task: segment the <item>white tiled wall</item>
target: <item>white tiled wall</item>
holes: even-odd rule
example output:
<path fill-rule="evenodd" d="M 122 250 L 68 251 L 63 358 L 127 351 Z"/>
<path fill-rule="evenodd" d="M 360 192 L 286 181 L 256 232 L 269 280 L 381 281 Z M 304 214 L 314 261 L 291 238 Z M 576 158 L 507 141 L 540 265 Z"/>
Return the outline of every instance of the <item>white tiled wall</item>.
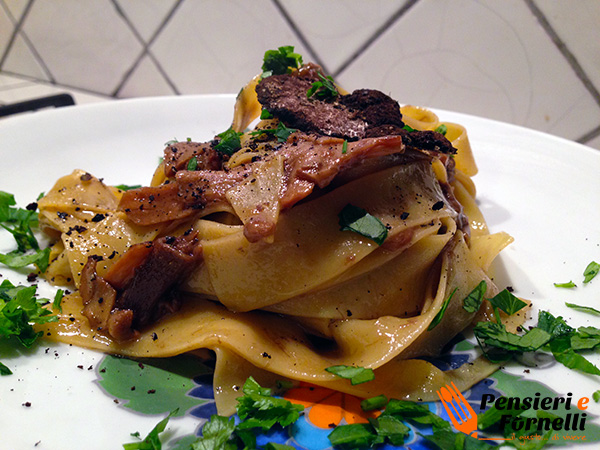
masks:
<path fill-rule="evenodd" d="M 366 87 L 380 89 L 402 102 L 459 111 L 514 123 L 572 139 L 600 149 L 600 0 L 173 0 L 0 0 L 0 103 L 8 103 L 62 91 L 73 92 L 78 103 L 139 96 L 235 92 L 259 70 L 264 50 L 282 45 L 294 45 L 307 61 L 317 61 L 347 89 Z"/>

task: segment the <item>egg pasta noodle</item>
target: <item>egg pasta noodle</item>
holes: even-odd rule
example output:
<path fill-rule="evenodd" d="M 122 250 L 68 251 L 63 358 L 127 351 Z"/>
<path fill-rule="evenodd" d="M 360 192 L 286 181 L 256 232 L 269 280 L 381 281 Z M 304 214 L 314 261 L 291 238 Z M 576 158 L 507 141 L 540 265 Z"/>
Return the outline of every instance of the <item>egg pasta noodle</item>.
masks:
<path fill-rule="evenodd" d="M 490 264 L 512 238 L 504 232 L 491 234 L 476 201 L 476 189 L 471 179 L 477 170 L 465 128 L 457 124 L 441 122 L 431 110 L 410 106 L 400 108 L 404 124 L 417 131 L 434 131 L 444 124 L 446 137 L 456 151 L 453 155 L 405 147 L 405 136 L 350 137 L 312 136 L 296 129 L 282 144 L 270 133 L 247 130 L 253 123 L 255 130 L 275 129 L 284 118 L 257 119 L 262 108 L 255 91 L 262 79 L 258 76 L 238 94 L 231 130 L 238 132 L 240 150 L 223 158 L 218 200 L 212 200 L 209 185 L 185 197 L 182 183 L 199 183 L 199 174 L 213 175 L 216 169 L 187 170 L 191 156 L 205 164 L 210 144 L 178 143 L 177 152 L 167 149 L 149 187 L 124 192 L 79 169 L 59 180 L 39 202 L 41 227 L 54 241 L 46 278 L 56 284 L 74 284 L 77 290 L 63 299 L 60 321 L 40 326 L 50 339 L 132 358 L 167 357 L 189 352 L 205 355 L 208 348 L 216 357 L 214 379 L 215 398 L 220 414 L 233 414 L 239 386 L 251 375 L 262 385 L 273 385 L 278 379 L 310 383 L 367 398 L 376 395 L 419 401 L 433 400 L 437 389 L 451 381 L 463 391 L 498 368 L 484 358 L 445 373 L 423 358 L 438 355 L 445 344 L 472 324 L 491 317 L 488 301 L 476 312 L 466 312 L 461 301 L 484 279 L 487 284 L 487 299 L 499 292 L 490 277 Z M 122 309 L 86 304 L 85 296 L 102 288 L 121 296 L 119 280 L 132 276 L 127 264 L 135 257 L 123 257 L 134 248 L 142 254 L 147 243 L 187 238 L 202 253 L 187 252 L 193 266 L 177 282 L 177 298 L 159 317 L 146 321 L 123 339 L 109 316 L 130 314 Z M 359 233 L 340 230 L 339 213 L 348 204 L 364 209 L 384 225 L 388 234 L 381 246 Z M 327 180 L 309 178 L 304 168 L 315 166 L 305 153 L 297 154 L 295 148 L 305 145 L 328 152 Z M 324 369 L 337 365 L 358 366 L 375 370 L 375 380 L 355 386 Z M 123 206 L 132 201 L 146 205 L 177 205 L 153 219 L 146 208 L 134 211 Z M 184 196 L 188 202 L 202 194 L 202 207 L 189 208 L 164 199 Z M 438 325 L 428 328 L 452 292 L 452 297 Z M 297 163 L 305 171 L 301 177 L 289 167 Z"/>

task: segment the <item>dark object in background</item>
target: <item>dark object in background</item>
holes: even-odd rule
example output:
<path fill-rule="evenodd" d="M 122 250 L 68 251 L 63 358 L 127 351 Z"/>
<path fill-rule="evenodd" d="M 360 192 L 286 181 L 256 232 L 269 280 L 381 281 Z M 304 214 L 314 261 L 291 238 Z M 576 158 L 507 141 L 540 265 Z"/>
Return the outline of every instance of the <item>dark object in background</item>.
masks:
<path fill-rule="evenodd" d="M 2 117 L 25 112 L 30 112 L 49 107 L 59 107 L 75 105 L 75 102 L 73 98 L 70 94 L 62 93 L 64 94 L 59 94 L 25 101 L 6 105 L 0 105 L 0 117 Z"/>

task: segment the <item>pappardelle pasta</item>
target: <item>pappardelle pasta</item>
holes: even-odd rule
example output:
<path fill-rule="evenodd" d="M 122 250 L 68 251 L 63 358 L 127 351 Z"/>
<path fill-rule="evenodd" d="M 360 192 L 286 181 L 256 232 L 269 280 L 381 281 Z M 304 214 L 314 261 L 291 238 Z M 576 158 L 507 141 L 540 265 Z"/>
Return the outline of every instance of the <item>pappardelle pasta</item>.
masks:
<path fill-rule="evenodd" d="M 363 89 L 346 94 L 316 65 L 286 64 L 279 72 L 269 66 L 238 93 L 231 128 L 208 142 L 169 142 L 149 186 L 128 190 L 109 186 L 81 169 L 63 177 L 39 202 L 41 227 L 54 241 L 46 278 L 56 284 L 74 284 L 76 291 L 63 299 L 60 321 L 42 326 L 50 339 L 135 358 L 166 357 L 188 352 L 215 354 L 214 395 L 220 414 L 233 414 L 239 389 L 250 374 L 263 385 L 272 385 L 278 380 L 303 381 L 364 397 L 379 395 L 417 401 L 432 400 L 437 389 L 451 381 L 464 390 L 498 368 L 484 358 L 445 373 L 421 357 L 436 356 L 452 338 L 475 322 L 490 319 L 491 309 L 486 301 L 471 311 L 461 301 L 482 281 L 486 281 L 488 299 L 498 292 L 488 271 L 494 258 L 512 239 L 507 233 L 490 233 L 475 200 L 476 192 L 471 177 L 478 172 L 464 127 L 441 121 L 429 110 L 412 106 L 402 106 L 379 91 Z M 374 370 L 375 379 L 356 385 L 325 370 L 333 366 L 353 366 Z"/>

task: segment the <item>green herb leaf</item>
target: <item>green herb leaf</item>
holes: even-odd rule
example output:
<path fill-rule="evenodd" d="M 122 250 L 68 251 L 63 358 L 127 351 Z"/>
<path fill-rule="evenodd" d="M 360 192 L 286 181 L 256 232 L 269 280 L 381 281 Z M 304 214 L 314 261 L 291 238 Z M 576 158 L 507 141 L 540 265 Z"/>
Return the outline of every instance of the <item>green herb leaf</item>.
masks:
<path fill-rule="evenodd" d="M 289 128 L 286 126 L 281 122 L 279 122 L 277 127 L 275 130 L 274 134 L 278 141 L 278 142 L 283 143 L 287 141 L 290 135 L 298 131 L 297 129 Z"/>
<path fill-rule="evenodd" d="M 552 339 L 552 335 L 540 328 L 533 328 L 522 336 L 508 332 L 503 324 L 491 322 L 479 322 L 473 329 L 474 334 L 480 346 L 488 358 L 492 361 L 498 362 L 509 358 L 512 353 L 521 353 L 535 351 L 547 344 Z"/>
<path fill-rule="evenodd" d="M 442 450 L 480 450 L 495 449 L 496 447 L 484 441 L 479 440 L 463 433 L 455 433 L 450 430 L 439 430 L 430 435 L 418 434 L 433 444 L 438 448 Z"/>
<path fill-rule="evenodd" d="M 588 327 L 580 327 L 577 329 L 578 333 L 582 335 L 582 336 L 591 337 L 600 337 L 600 330 L 599 328 L 587 326 Z"/>
<path fill-rule="evenodd" d="M 600 390 L 598 390 L 594 392 L 592 396 L 594 401 L 598 403 L 599 401 L 600 403 Z"/>
<path fill-rule="evenodd" d="M 387 237 L 388 232 L 386 227 L 380 220 L 363 209 L 348 203 L 339 214 L 339 223 L 341 231 L 352 231 L 370 239 L 371 239 L 379 245 L 382 245 Z"/>
<path fill-rule="evenodd" d="M 143 441 L 139 442 L 124 444 L 123 445 L 124 450 L 162 450 L 162 444 L 158 435 L 163 432 L 167 425 L 169 420 L 173 415 L 177 414 L 178 410 L 174 410 L 164 419 L 159 422 L 151 431 L 146 437 Z"/>
<path fill-rule="evenodd" d="M 0 226 L 12 234 L 17 245 L 17 249 L 6 254 L 0 254 L 0 263 L 4 264 L 12 268 L 21 268 L 35 263 L 43 273 L 47 268 L 49 264 L 50 249 L 41 250 L 38 242 L 34 234 L 33 228 L 38 227 L 37 208 L 37 203 L 32 203 L 25 209 L 14 207 L 15 200 L 13 195 L 0 190 Z"/>
<path fill-rule="evenodd" d="M 434 430 L 451 429 L 450 423 L 446 421 L 429 410 L 426 406 L 405 400 L 391 399 L 388 404 L 383 414 L 393 415 L 404 420 L 409 420 L 424 425 L 431 425 Z"/>
<path fill-rule="evenodd" d="M 348 379 L 350 380 L 352 385 L 355 385 L 371 381 L 374 379 L 374 373 L 372 369 L 355 366 L 339 365 L 335 365 L 337 366 L 332 366 L 325 369 L 326 371 L 335 375 L 341 378 Z"/>
<path fill-rule="evenodd" d="M 444 301 L 441 308 L 433 319 L 429 325 L 427 329 L 429 331 L 433 330 L 441 321 L 449 304 L 455 293 L 457 289 L 456 287 L 451 293 L 448 298 Z"/>
<path fill-rule="evenodd" d="M 463 309 L 470 313 L 473 313 L 478 311 L 484 299 L 484 296 L 487 289 L 487 284 L 485 280 L 482 280 L 473 290 L 472 292 L 468 294 L 463 301 Z"/>
<path fill-rule="evenodd" d="M 550 334 L 553 338 L 571 334 L 576 330 L 568 325 L 565 320 L 561 317 L 555 317 L 550 313 L 546 311 L 539 311 L 538 316 L 538 322 L 537 327 L 545 331 Z"/>
<path fill-rule="evenodd" d="M 58 289 L 56 293 L 53 301 L 52 304 L 53 309 L 55 309 L 62 313 L 62 307 L 61 303 L 64 296 L 64 292 L 62 289 Z"/>
<path fill-rule="evenodd" d="M 37 286 L 15 286 L 6 279 L 0 285 L 0 339 L 6 339 L 14 337 L 25 347 L 30 347 L 41 336 L 42 332 L 35 332 L 33 325 L 57 321 L 58 319 L 49 309 L 43 308 L 43 304 L 51 302 L 44 298 L 38 299 L 35 297 Z"/>
<path fill-rule="evenodd" d="M 186 169 L 189 171 L 194 171 L 197 169 L 198 165 L 198 161 L 197 157 L 193 156 L 188 162 Z"/>
<path fill-rule="evenodd" d="M 283 46 L 275 50 L 267 50 L 264 55 L 262 69 L 263 70 L 262 77 L 265 78 L 272 75 L 276 75 L 288 73 L 291 68 L 298 68 L 303 64 L 302 56 L 294 52 L 294 46 Z"/>
<path fill-rule="evenodd" d="M 410 433 L 410 428 L 403 423 L 400 419 L 392 415 L 386 414 L 382 414 L 378 418 L 369 420 L 377 435 L 378 436 L 385 439 L 395 446 L 403 446 L 405 439 Z"/>
<path fill-rule="evenodd" d="M 388 402 L 388 398 L 384 395 L 377 396 L 362 400 L 360 404 L 363 411 L 370 411 L 374 410 L 381 409 L 386 406 Z"/>
<path fill-rule="evenodd" d="M 239 417 L 244 421 L 238 425 L 238 430 L 245 430 L 255 428 L 261 428 L 264 432 L 268 430 L 277 423 L 284 427 L 289 425 L 297 420 L 300 412 L 304 409 L 301 405 L 293 404 L 287 400 L 271 396 L 271 390 L 266 388 L 262 388 L 251 376 L 244 385 L 243 389 L 244 395 L 238 399 L 237 411 Z"/>
<path fill-rule="evenodd" d="M 173 139 L 168 141 L 164 143 L 164 145 L 165 147 L 173 145 L 178 143 L 179 142 L 177 138 L 175 138 Z"/>
<path fill-rule="evenodd" d="M 32 264 L 37 265 L 41 272 L 45 272 L 49 264 L 49 258 L 51 250 L 49 247 L 43 250 L 27 251 L 27 253 L 22 253 L 18 251 L 14 251 L 7 254 L 0 253 L 0 263 L 12 268 L 22 268 Z"/>
<path fill-rule="evenodd" d="M 121 185 L 117 185 L 114 187 L 120 190 L 125 191 L 141 188 L 143 186 L 141 185 L 133 185 L 119 184 Z"/>
<path fill-rule="evenodd" d="M 273 118 L 273 116 L 268 110 L 264 109 L 261 110 L 260 119 L 263 120 L 264 120 Z"/>
<path fill-rule="evenodd" d="M 217 135 L 220 139 L 218 143 L 213 147 L 218 151 L 227 155 L 231 155 L 241 148 L 241 144 L 240 137 L 242 133 L 237 132 L 231 128 Z"/>
<path fill-rule="evenodd" d="M 600 310 L 591 307 L 578 305 L 576 304 L 565 302 L 565 305 L 570 308 L 580 311 L 596 315 L 600 315 Z"/>
<path fill-rule="evenodd" d="M 342 145 L 342 154 L 346 154 L 347 152 L 348 145 L 348 141 L 346 140 L 345 139 Z"/>
<path fill-rule="evenodd" d="M 334 99 L 338 96 L 338 92 L 335 86 L 333 78 L 330 76 L 325 77 L 320 73 L 318 74 L 320 81 L 313 82 L 310 89 L 307 92 L 307 98 L 315 97 L 319 100 L 325 101 Z"/>
<path fill-rule="evenodd" d="M 501 291 L 501 292 L 491 299 L 489 299 L 490 303 L 495 307 L 503 311 L 510 316 L 514 314 L 526 306 L 527 306 L 527 303 L 521 300 L 514 295 L 506 289 Z"/>
<path fill-rule="evenodd" d="M 267 443 L 265 446 L 265 450 L 295 450 L 296 448 L 292 446 L 283 444 L 275 443 Z"/>
<path fill-rule="evenodd" d="M 573 288 L 577 287 L 575 283 L 571 280 L 569 282 L 561 283 L 554 283 L 554 286 L 560 288 Z"/>
<path fill-rule="evenodd" d="M 232 439 L 236 427 L 234 417 L 230 418 L 216 415 L 212 415 L 209 421 L 205 423 L 202 429 L 202 436 L 191 445 L 192 450 L 235 450 L 237 447 Z"/>
<path fill-rule="evenodd" d="M 555 339 L 550 342 L 550 349 L 555 359 L 562 364 L 571 369 L 578 370 L 585 373 L 596 375 L 600 375 L 600 370 L 583 356 L 575 352 L 571 346 L 571 340 L 569 336 L 562 336 Z"/>
<path fill-rule="evenodd" d="M 575 351 L 590 350 L 594 349 L 600 345 L 600 337 L 594 337 L 584 336 L 578 333 L 571 336 L 570 345 L 571 343 L 571 348 Z"/>
<path fill-rule="evenodd" d="M 272 129 L 261 129 L 250 132 L 251 136 L 259 136 L 264 134 L 269 135 L 273 135 L 277 138 L 278 142 L 282 143 L 286 142 L 290 135 L 299 130 L 290 128 L 281 122 L 279 122 L 276 128 Z"/>
<path fill-rule="evenodd" d="M 445 136 L 447 132 L 447 126 L 444 124 L 440 124 L 434 131 L 439 133 Z"/>
<path fill-rule="evenodd" d="M 353 424 L 337 426 L 328 436 L 328 438 L 333 447 L 338 446 L 342 448 L 350 448 L 354 449 L 371 447 L 375 445 L 384 443 L 385 439 L 382 437 L 377 435 L 370 424 L 357 423 Z"/>
<path fill-rule="evenodd" d="M 5 365 L 1 362 L 0 363 L 0 374 L 1 376 L 10 375 L 12 374 L 12 371 Z"/>
<path fill-rule="evenodd" d="M 586 284 L 590 282 L 600 271 L 600 264 L 594 261 L 593 261 L 588 264 L 588 265 L 584 271 L 583 276 L 584 274 L 584 284 Z"/>
<path fill-rule="evenodd" d="M 403 128 L 403 130 L 410 132 L 412 132 L 417 131 L 417 130 L 413 128 L 408 125 L 404 125 Z"/>

